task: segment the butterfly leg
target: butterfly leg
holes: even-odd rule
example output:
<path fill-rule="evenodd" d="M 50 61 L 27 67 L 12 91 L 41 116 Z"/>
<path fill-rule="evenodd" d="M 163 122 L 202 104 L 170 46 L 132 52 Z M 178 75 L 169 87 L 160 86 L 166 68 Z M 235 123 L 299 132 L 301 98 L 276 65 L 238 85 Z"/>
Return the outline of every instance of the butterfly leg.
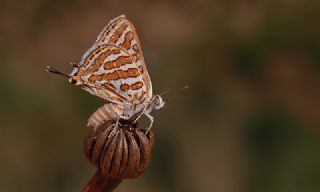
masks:
<path fill-rule="evenodd" d="M 112 137 L 116 132 L 118 130 L 119 126 L 119 122 L 120 118 L 118 118 L 115 122 L 115 123 L 110 126 L 113 126 L 113 129 L 108 136 L 108 138 Z"/>
<path fill-rule="evenodd" d="M 146 110 L 146 108 L 143 108 L 143 109 L 137 117 L 135 117 L 135 121 L 134 119 L 133 124 L 137 123 L 137 122 L 142 115 L 145 114 Z"/>
<path fill-rule="evenodd" d="M 119 124 L 121 119 L 127 120 L 130 118 L 125 116 L 121 116 L 118 118 L 117 119 L 114 124 L 111 125 L 113 125 L 113 129 L 109 135 L 108 138 L 112 137 L 116 132 L 119 128 Z"/>
<path fill-rule="evenodd" d="M 150 122 L 149 126 L 145 134 L 146 135 L 150 130 L 152 126 L 154 121 L 154 117 L 152 116 L 148 113 L 144 113 L 146 116 L 147 117 L 149 118 Z"/>

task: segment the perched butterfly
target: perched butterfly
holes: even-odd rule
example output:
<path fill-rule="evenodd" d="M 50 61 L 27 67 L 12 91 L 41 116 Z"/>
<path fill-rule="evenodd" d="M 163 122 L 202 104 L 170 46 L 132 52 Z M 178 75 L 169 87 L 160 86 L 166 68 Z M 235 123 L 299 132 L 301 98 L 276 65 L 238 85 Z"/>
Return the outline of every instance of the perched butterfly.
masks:
<path fill-rule="evenodd" d="M 68 77 L 70 83 L 81 86 L 85 90 L 94 95 L 107 100 L 107 102 L 89 117 L 87 126 L 97 127 L 106 121 L 112 120 L 116 121 L 116 127 L 120 120 L 125 120 L 134 123 L 143 115 L 150 119 L 150 123 L 148 130 L 152 127 L 154 118 L 150 114 L 153 109 L 161 109 L 165 103 L 160 95 L 153 94 L 152 85 L 144 60 L 140 43 L 135 29 L 132 23 L 123 15 L 121 15 L 111 20 L 98 36 L 94 44 L 83 56 L 79 64 L 73 64 L 74 68 L 70 75 L 66 75 L 48 66 L 47 71 L 63 75 Z"/>

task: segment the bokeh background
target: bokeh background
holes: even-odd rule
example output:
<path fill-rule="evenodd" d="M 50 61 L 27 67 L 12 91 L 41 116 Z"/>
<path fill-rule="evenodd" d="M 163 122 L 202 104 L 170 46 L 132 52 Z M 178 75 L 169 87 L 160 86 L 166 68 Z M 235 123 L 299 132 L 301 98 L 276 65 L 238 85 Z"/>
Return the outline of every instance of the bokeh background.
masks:
<path fill-rule="evenodd" d="M 173 91 L 164 97 L 171 99 L 163 110 L 154 112 L 155 122 L 153 129 L 157 139 L 150 167 L 141 177 L 133 180 L 125 180 L 116 191 L 147 192 L 177 191 L 196 192 L 320 192 L 320 2 L 300 0 L 261 0 L 257 1 L 223 0 L 172 1 L 88 0 L 3 0 L 0 9 L 0 190 L 6 192 L 34 191 L 61 192 L 80 191 L 96 169 L 85 159 L 82 149 L 83 140 L 88 131 L 85 126 L 89 115 L 102 105 L 103 101 L 68 83 L 64 78 L 43 72 L 46 65 L 51 65 L 68 74 L 71 70 L 70 62 L 78 62 L 83 54 L 93 43 L 97 35 L 110 19 L 124 13 L 136 26 L 142 45 L 147 66 L 157 93 L 187 85 L 191 88 L 185 91 Z"/>

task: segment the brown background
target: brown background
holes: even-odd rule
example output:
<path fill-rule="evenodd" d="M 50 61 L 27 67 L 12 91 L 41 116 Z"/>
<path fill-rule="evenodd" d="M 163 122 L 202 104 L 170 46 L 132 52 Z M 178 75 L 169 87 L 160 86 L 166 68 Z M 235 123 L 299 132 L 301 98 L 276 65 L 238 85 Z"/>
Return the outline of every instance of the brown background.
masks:
<path fill-rule="evenodd" d="M 0 192 L 31 191 L 63 192 L 80 191 L 95 169 L 85 160 L 82 149 L 82 143 L 87 131 L 85 125 L 89 116 L 103 101 L 68 83 L 64 78 L 43 72 L 45 66 L 50 65 L 68 73 L 72 70 L 69 62 L 78 62 L 83 54 L 93 43 L 97 35 L 110 19 L 124 13 L 135 25 L 141 40 L 147 66 L 157 93 L 189 84 L 190 90 L 183 92 L 172 92 L 164 97 L 171 99 L 163 110 L 154 112 L 155 122 L 153 129 L 157 139 L 151 166 L 140 178 L 123 182 L 116 191 L 145 192 L 179 191 L 192 192 L 270 192 L 315 192 L 320 191 L 320 49 L 320 1 L 288 0 L 273 0 L 247 1 L 227 0 L 146 1 L 115 0 L 111 1 L 63 0 L 6 0 L 1 2 L 0 15 Z"/>

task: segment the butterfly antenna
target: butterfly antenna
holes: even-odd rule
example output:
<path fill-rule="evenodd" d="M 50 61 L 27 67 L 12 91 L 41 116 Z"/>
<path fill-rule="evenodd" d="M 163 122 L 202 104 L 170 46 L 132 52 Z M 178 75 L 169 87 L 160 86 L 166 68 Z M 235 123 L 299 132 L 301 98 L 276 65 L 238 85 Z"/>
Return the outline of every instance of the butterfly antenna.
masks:
<path fill-rule="evenodd" d="M 70 76 L 61 72 L 50 66 L 47 66 L 45 70 L 47 72 L 48 72 L 60 75 L 64 76 L 68 78 L 70 78 Z"/>
<path fill-rule="evenodd" d="M 175 91 L 183 91 L 189 89 L 189 86 L 185 85 L 187 86 L 180 87 L 176 89 L 173 90 Z M 161 96 L 170 92 L 172 91 L 170 90 L 166 90 L 168 91 L 165 91 L 159 94 Z"/>
<path fill-rule="evenodd" d="M 189 86 L 187 85 L 185 86 L 183 86 L 176 89 L 173 90 L 175 91 L 183 91 L 189 89 Z M 165 91 L 159 94 L 161 96 L 170 92 L 172 91 L 170 90 L 166 90 L 168 91 Z M 169 98 L 165 98 L 165 100 L 164 98 L 165 102 L 169 102 L 170 101 Z"/>
<path fill-rule="evenodd" d="M 190 88 L 188 85 L 187 85 L 180 87 L 179 90 L 186 90 Z"/>
<path fill-rule="evenodd" d="M 159 94 L 161 96 L 170 92 L 172 90 L 169 90 L 165 91 Z"/>

